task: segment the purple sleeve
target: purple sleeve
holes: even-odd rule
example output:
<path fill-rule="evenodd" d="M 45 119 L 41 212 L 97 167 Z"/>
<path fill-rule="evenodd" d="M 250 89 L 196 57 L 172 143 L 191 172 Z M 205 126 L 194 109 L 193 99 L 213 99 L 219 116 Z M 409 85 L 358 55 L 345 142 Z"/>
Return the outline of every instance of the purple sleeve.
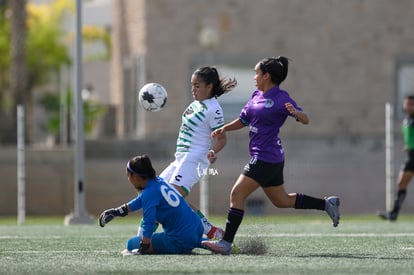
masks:
<path fill-rule="evenodd" d="M 286 92 L 286 98 L 284 100 L 285 103 L 289 102 L 290 103 L 295 107 L 295 109 L 299 110 L 299 111 L 303 112 L 303 109 L 297 104 L 295 100 L 293 100 Z M 293 117 L 293 115 L 289 113 L 289 112 L 285 107 L 285 110 L 286 114 Z"/>
<path fill-rule="evenodd" d="M 248 105 L 250 103 L 247 103 L 245 107 L 242 110 L 239 117 L 240 121 L 246 126 L 248 126 L 250 124 L 247 113 Z"/>
<path fill-rule="evenodd" d="M 250 120 L 248 112 L 248 110 L 251 104 L 251 101 L 259 91 L 256 90 L 252 95 L 251 98 L 246 104 L 243 108 L 239 116 L 239 118 L 244 125 L 247 126 L 250 124 Z"/>

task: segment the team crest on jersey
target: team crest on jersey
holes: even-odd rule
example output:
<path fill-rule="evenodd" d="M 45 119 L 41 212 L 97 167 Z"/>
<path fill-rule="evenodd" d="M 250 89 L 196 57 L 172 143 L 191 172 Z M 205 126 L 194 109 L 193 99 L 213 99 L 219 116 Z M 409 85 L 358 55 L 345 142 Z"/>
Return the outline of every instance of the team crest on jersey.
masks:
<path fill-rule="evenodd" d="M 270 108 L 274 105 L 274 101 L 271 99 L 266 99 L 264 103 L 265 108 Z"/>

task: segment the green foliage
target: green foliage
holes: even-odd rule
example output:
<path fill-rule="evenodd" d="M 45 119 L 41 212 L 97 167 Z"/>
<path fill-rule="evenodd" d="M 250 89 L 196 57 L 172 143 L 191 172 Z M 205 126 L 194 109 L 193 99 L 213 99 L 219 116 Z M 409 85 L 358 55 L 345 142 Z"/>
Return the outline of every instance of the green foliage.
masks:
<path fill-rule="evenodd" d="M 73 12 L 74 8 L 74 1 L 68 0 L 53 0 L 46 4 L 36 4 L 29 1 L 26 6 L 27 14 L 27 20 L 26 55 L 28 67 L 28 93 L 35 87 L 42 85 L 48 82 L 51 76 L 56 74 L 62 66 L 71 66 L 71 61 L 68 47 L 73 41 L 73 34 L 65 33 L 62 29 L 62 23 L 65 16 Z M 9 71 L 11 62 L 10 57 L 10 25 L 9 20 L 6 15 L 6 1 L 0 1 L 0 100 L 2 97 L 2 93 L 8 85 L 7 75 Z M 100 41 L 107 47 L 108 55 L 110 54 L 110 36 L 107 30 L 92 26 L 86 27 L 86 29 L 92 30 L 92 34 L 86 31 L 84 35 L 86 41 Z M 90 107 L 93 114 L 97 111 L 95 107 Z"/>
<path fill-rule="evenodd" d="M 60 125 L 60 114 L 61 102 L 67 105 L 65 109 L 69 112 L 65 115 L 70 118 L 71 116 L 70 112 L 72 104 L 72 94 L 69 90 L 64 94 L 65 98 L 62 100 L 59 94 L 49 92 L 42 95 L 39 100 L 39 104 L 45 109 L 48 115 L 48 119 L 47 123 L 44 128 L 48 133 L 55 134 L 59 133 Z M 91 100 L 86 100 L 83 102 L 84 120 L 84 130 L 86 134 L 90 134 L 93 130 L 96 124 L 97 119 L 103 116 L 107 110 L 105 106 Z"/>
<path fill-rule="evenodd" d="M 10 53 L 9 55 L 10 50 L 9 27 L 10 24 L 6 17 L 5 10 L 5 6 L 0 6 L 0 73 L 0 101 L 1 103 L 0 107 L 0 111 L 4 106 L 5 108 L 4 91 L 7 84 L 7 73 L 10 67 Z"/>
<path fill-rule="evenodd" d="M 97 119 L 106 113 L 107 109 L 103 106 L 95 102 L 90 100 L 86 100 L 83 104 L 84 112 L 84 130 L 87 134 L 92 132 L 96 124 Z"/>
<path fill-rule="evenodd" d="M 54 0 L 49 6 L 28 4 L 28 32 L 26 40 L 28 69 L 29 73 L 30 85 L 35 86 L 43 84 L 48 80 L 52 72 L 57 72 L 61 66 L 70 64 L 70 58 L 67 47 L 64 42 L 64 34 L 61 28 L 61 24 L 64 14 L 69 11 L 69 6 L 64 6 L 63 0 Z"/>
<path fill-rule="evenodd" d="M 4 72 L 9 68 L 10 64 L 10 55 L 8 54 L 10 50 L 10 46 L 9 31 L 10 26 L 9 20 L 7 20 L 4 7 L 0 7 L 0 59 L 0 71 Z"/>

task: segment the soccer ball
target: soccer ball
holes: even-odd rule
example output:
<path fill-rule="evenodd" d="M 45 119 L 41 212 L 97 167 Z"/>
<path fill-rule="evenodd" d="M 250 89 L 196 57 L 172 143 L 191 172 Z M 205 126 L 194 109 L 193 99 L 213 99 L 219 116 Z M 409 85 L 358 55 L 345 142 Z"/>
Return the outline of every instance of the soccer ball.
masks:
<path fill-rule="evenodd" d="M 161 85 L 157 83 L 146 83 L 140 90 L 138 95 L 138 99 L 141 106 L 147 111 L 152 112 L 156 112 L 161 110 L 165 105 L 167 101 L 167 97 L 168 95 L 166 89 Z"/>

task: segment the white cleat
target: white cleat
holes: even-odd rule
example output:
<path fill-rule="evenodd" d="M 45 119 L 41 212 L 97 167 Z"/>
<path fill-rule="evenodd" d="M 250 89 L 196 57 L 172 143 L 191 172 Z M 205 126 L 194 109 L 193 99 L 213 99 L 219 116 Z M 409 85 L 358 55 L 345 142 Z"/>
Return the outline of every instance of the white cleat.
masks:
<path fill-rule="evenodd" d="M 202 241 L 202 245 L 207 249 L 215 253 L 218 253 L 224 255 L 230 255 L 232 251 L 232 244 L 224 240 L 217 240 L 215 241 Z"/>

